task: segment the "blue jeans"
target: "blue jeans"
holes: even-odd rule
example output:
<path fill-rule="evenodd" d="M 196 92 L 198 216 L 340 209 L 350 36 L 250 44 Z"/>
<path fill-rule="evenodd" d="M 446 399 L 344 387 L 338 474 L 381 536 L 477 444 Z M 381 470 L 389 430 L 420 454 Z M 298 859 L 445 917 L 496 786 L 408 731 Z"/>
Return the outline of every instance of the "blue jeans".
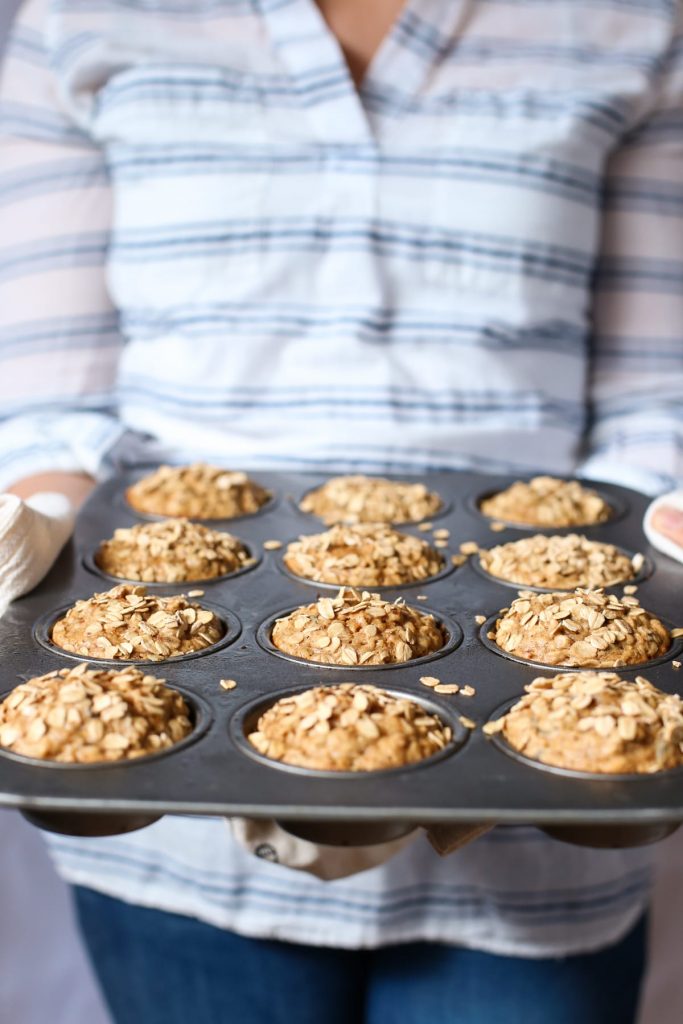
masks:
<path fill-rule="evenodd" d="M 133 906 L 82 887 L 74 890 L 80 926 L 116 1024 L 633 1024 L 644 963 L 645 925 L 642 920 L 618 946 L 596 953 L 559 959 L 533 960 L 499 956 L 436 944 L 414 943 L 367 951 L 348 951 L 245 938 L 186 917 Z"/>

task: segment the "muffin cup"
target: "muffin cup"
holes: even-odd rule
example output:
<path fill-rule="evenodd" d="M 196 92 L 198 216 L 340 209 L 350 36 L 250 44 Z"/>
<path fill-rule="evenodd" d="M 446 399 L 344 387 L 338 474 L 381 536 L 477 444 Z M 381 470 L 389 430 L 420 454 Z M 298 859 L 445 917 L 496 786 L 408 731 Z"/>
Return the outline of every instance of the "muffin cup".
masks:
<path fill-rule="evenodd" d="M 98 547 L 93 548 L 84 555 L 82 561 L 84 566 L 90 573 L 115 585 L 123 584 L 142 585 L 150 589 L 173 589 L 186 593 L 188 589 L 203 588 L 229 581 L 256 569 L 261 561 L 261 557 L 256 555 L 250 546 L 239 538 L 252 561 L 251 565 L 242 566 L 234 571 L 210 578 L 179 581 L 175 582 L 147 581 L 125 577 L 114 576 L 101 568 L 97 562 L 96 558 Z"/>
<path fill-rule="evenodd" d="M 465 504 L 470 513 L 484 523 L 501 522 L 510 530 L 550 534 L 557 534 L 610 527 L 628 514 L 628 507 L 625 501 L 619 497 L 602 489 L 600 485 L 588 480 L 578 480 L 602 498 L 612 510 L 609 518 L 603 522 L 594 523 L 574 524 L 566 526 L 554 526 L 536 523 L 532 524 L 519 522 L 496 516 L 490 516 L 483 513 L 480 506 L 483 500 L 494 496 L 511 485 L 507 481 L 496 488 L 488 488 L 471 493 L 465 500 Z M 579 478 L 565 477 L 557 477 L 568 482 Z M 528 482 L 532 477 L 520 477 L 518 480 Z"/>
<path fill-rule="evenodd" d="M 397 670 L 419 666 L 445 656 L 457 648 L 463 640 L 463 631 L 456 621 L 441 613 L 427 607 L 414 608 L 410 606 L 414 611 L 427 615 L 433 615 L 438 624 L 448 632 L 446 643 L 436 651 L 404 662 L 381 664 L 351 665 L 341 665 L 333 663 L 325 663 L 302 658 L 288 653 L 275 646 L 271 638 L 272 631 L 277 620 L 293 613 L 300 607 L 298 605 L 269 616 L 259 627 L 256 634 L 257 642 L 264 651 L 275 656 L 302 666 L 313 667 L 318 670 L 338 670 L 344 672 L 359 672 Z"/>
<path fill-rule="evenodd" d="M 501 614 L 500 609 L 487 619 L 479 629 L 479 638 L 484 647 L 493 653 L 510 661 L 546 671 L 550 670 L 558 672 L 574 672 L 586 669 L 594 669 L 598 671 L 605 671 L 616 670 L 620 671 L 641 670 L 668 662 L 677 658 L 683 650 L 683 638 L 673 638 L 670 646 L 666 653 L 658 657 L 642 662 L 616 666 L 604 664 L 598 666 L 554 665 L 524 658 L 506 651 L 499 647 L 495 641 L 490 639 L 487 634 L 493 630 Z M 670 632 L 675 628 L 674 624 L 667 620 L 658 616 L 659 620 Z"/>
<path fill-rule="evenodd" d="M 197 659 L 216 652 L 234 643 L 242 633 L 242 625 L 238 617 L 231 611 L 208 601 L 202 600 L 201 607 L 214 613 L 222 624 L 225 632 L 217 642 L 200 650 L 159 660 L 141 659 L 112 659 L 98 658 L 67 651 L 52 641 L 52 631 L 54 626 L 73 606 L 75 602 L 48 613 L 36 621 L 33 628 L 33 636 L 36 642 L 50 653 L 73 661 L 108 667 L 132 665 L 140 667 L 148 667 L 151 673 L 154 666 L 173 664 Z"/>

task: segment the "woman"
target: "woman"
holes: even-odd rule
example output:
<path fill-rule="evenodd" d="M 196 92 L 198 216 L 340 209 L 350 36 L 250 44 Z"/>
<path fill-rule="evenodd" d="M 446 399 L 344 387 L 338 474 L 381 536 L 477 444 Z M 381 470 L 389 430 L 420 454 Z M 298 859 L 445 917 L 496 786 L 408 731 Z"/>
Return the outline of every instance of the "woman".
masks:
<path fill-rule="evenodd" d="M 114 467 L 141 457 L 204 458 L 235 466 L 417 473 L 429 467 L 581 473 L 658 492 L 682 477 L 683 180 L 681 3 L 668 0 L 407 0 L 368 4 L 345 0 L 32 0 L 20 20 L 6 69 L 3 162 L 3 397 L 7 415 L 0 429 L 0 481 L 25 495 L 49 485 L 77 497 Z M 121 1021 L 335 1021 L 631 1022 L 642 964 L 649 852 L 593 851 L 562 845 L 526 828 L 495 831 L 443 861 L 418 839 L 379 868 L 330 884 L 251 857 L 231 841 L 222 821 L 166 819 L 141 833 L 105 841 L 52 840 L 60 871 L 75 886 L 84 934 L 116 1018 Z"/>

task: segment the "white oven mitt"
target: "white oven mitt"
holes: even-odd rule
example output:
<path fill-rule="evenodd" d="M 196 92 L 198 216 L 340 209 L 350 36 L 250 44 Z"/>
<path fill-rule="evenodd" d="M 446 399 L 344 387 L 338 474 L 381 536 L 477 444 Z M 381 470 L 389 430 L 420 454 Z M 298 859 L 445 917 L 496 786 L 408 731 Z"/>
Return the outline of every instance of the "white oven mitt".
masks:
<path fill-rule="evenodd" d="M 653 527 L 653 518 L 656 511 L 662 507 L 666 506 L 683 512 L 683 488 L 658 497 L 652 502 L 646 512 L 644 520 L 644 530 L 650 544 L 658 550 L 679 562 L 683 563 L 683 547 Z"/>
<path fill-rule="evenodd" d="M 0 495 L 0 615 L 4 614 L 10 602 L 33 589 L 48 572 L 72 532 L 75 520 L 75 512 L 67 498 L 59 493 L 42 492 L 33 496 L 25 502 L 15 495 L 7 494 Z"/>
<path fill-rule="evenodd" d="M 323 880 L 337 880 L 382 865 L 417 838 L 422 830 L 417 828 L 401 838 L 385 843 L 354 847 L 316 844 L 289 834 L 274 821 L 234 818 L 230 820 L 233 837 L 243 849 L 263 859 L 312 874 Z M 448 855 L 490 830 L 491 824 L 463 824 L 426 826 L 427 837 L 437 853 L 442 856 Z"/>

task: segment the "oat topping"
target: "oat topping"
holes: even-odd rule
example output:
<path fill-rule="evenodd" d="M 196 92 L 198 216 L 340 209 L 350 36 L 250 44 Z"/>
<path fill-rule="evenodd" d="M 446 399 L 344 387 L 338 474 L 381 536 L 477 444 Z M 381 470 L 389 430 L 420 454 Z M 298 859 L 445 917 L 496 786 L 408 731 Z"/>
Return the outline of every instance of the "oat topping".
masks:
<path fill-rule="evenodd" d="M 0 705 L 0 745 L 19 754 L 30 757 L 83 764 L 139 758 L 172 746 L 193 731 L 188 708 L 181 694 L 166 686 L 164 681 L 132 667 L 120 669 L 96 669 L 80 663 L 77 668 L 55 671 L 29 680 L 16 687 Z"/>
<path fill-rule="evenodd" d="M 418 762 L 441 751 L 452 740 L 452 730 L 437 717 L 409 698 L 398 697 L 371 685 L 342 684 L 331 686 L 319 686 L 296 695 L 280 699 L 263 714 L 248 739 L 259 752 L 278 761 L 312 769 L 332 771 L 369 771 L 400 767 Z"/>
<path fill-rule="evenodd" d="M 496 622 L 492 638 L 501 649 L 517 656 L 546 664 L 579 667 L 615 667 L 641 663 L 665 654 L 671 643 L 671 635 L 665 626 L 652 614 L 642 608 L 635 597 L 618 598 L 601 590 L 577 590 L 572 593 L 538 593 L 521 591 L 519 596 Z"/>
<path fill-rule="evenodd" d="M 272 631 L 272 643 L 283 652 L 316 662 L 349 666 L 359 666 L 406 662 L 440 649 L 447 640 L 446 633 L 433 616 L 419 612 L 407 606 L 401 598 L 391 602 L 382 599 L 379 594 L 343 589 L 334 597 L 322 597 L 315 603 L 301 607 L 276 622 Z"/>
<path fill-rule="evenodd" d="M 238 570 L 253 562 L 241 541 L 229 534 L 215 530 L 183 518 L 134 525 L 129 528 L 116 529 L 112 538 L 102 543 L 94 559 L 101 570 L 113 576 L 145 582 L 163 582 L 172 583 L 215 578 Z"/>
<path fill-rule="evenodd" d="M 231 471 L 201 463 L 196 463 L 188 466 L 174 467 L 163 465 L 127 489 L 126 496 L 130 505 L 139 512 L 166 516 L 211 519 L 227 519 L 257 512 L 270 498 L 269 493 L 251 479 L 243 472 Z"/>
<path fill-rule="evenodd" d="M 518 481 L 505 490 L 481 501 L 480 510 L 484 515 L 508 522 L 549 527 L 580 526 L 604 522 L 610 518 L 611 510 L 608 504 L 594 491 L 583 486 L 577 481 L 565 481 L 549 476 L 540 476 L 528 481 Z"/>
<path fill-rule="evenodd" d="M 424 580 L 438 573 L 444 567 L 441 557 L 425 540 L 398 532 L 387 524 L 359 524 L 354 526 L 336 525 L 323 533 L 301 537 L 288 546 L 284 559 L 287 566 L 296 575 L 316 581 L 340 585 L 368 587 L 377 586 L 394 586 Z"/>
<path fill-rule="evenodd" d="M 442 502 L 438 495 L 430 492 L 423 484 L 401 482 L 360 475 L 335 477 L 329 480 L 322 486 L 308 493 L 300 503 L 301 510 L 319 517 L 328 526 L 337 523 L 355 524 L 363 522 L 370 523 L 395 523 L 418 522 L 433 514 L 441 508 Z"/>
<path fill-rule="evenodd" d="M 487 572 L 498 578 L 522 585 L 561 589 L 606 587 L 634 578 L 635 572 L 631 559 L 613 545 L 590 540 L 578 534 L 547 536 L 539 534 L 488 549 L 479 551 L 480 563 Z"/>
<path fill-rule="evenodd" d="M 96 594 L 86 600 L 79 600 L 52 628 L 52 641 L 63 649 L 88 658 L 142 660 L 158 661 L 203 649 L 217 642 L 223 636 L 223 626 L 215 614 L 181 595 L 166 597 L 151 595 L 143 585 L 122 584 L 106 592 Z"/>
<path fill-rule="evenodd" d="M 663 693 L 640 675 L 633 682 L 622 679 L 615 673 L 577 672 L 563 674 L 550 678 L 538 678 L 525 687 L 526 693 L 505 716 L 485 725 L 484 732 L 489 735 L 500 731 L 512 746 L 529 757 L 544 763 L 580 771 L 612 773 L 650 773 L 671 768 L 683 763 L 683 702 L 679 696 Z"/>

